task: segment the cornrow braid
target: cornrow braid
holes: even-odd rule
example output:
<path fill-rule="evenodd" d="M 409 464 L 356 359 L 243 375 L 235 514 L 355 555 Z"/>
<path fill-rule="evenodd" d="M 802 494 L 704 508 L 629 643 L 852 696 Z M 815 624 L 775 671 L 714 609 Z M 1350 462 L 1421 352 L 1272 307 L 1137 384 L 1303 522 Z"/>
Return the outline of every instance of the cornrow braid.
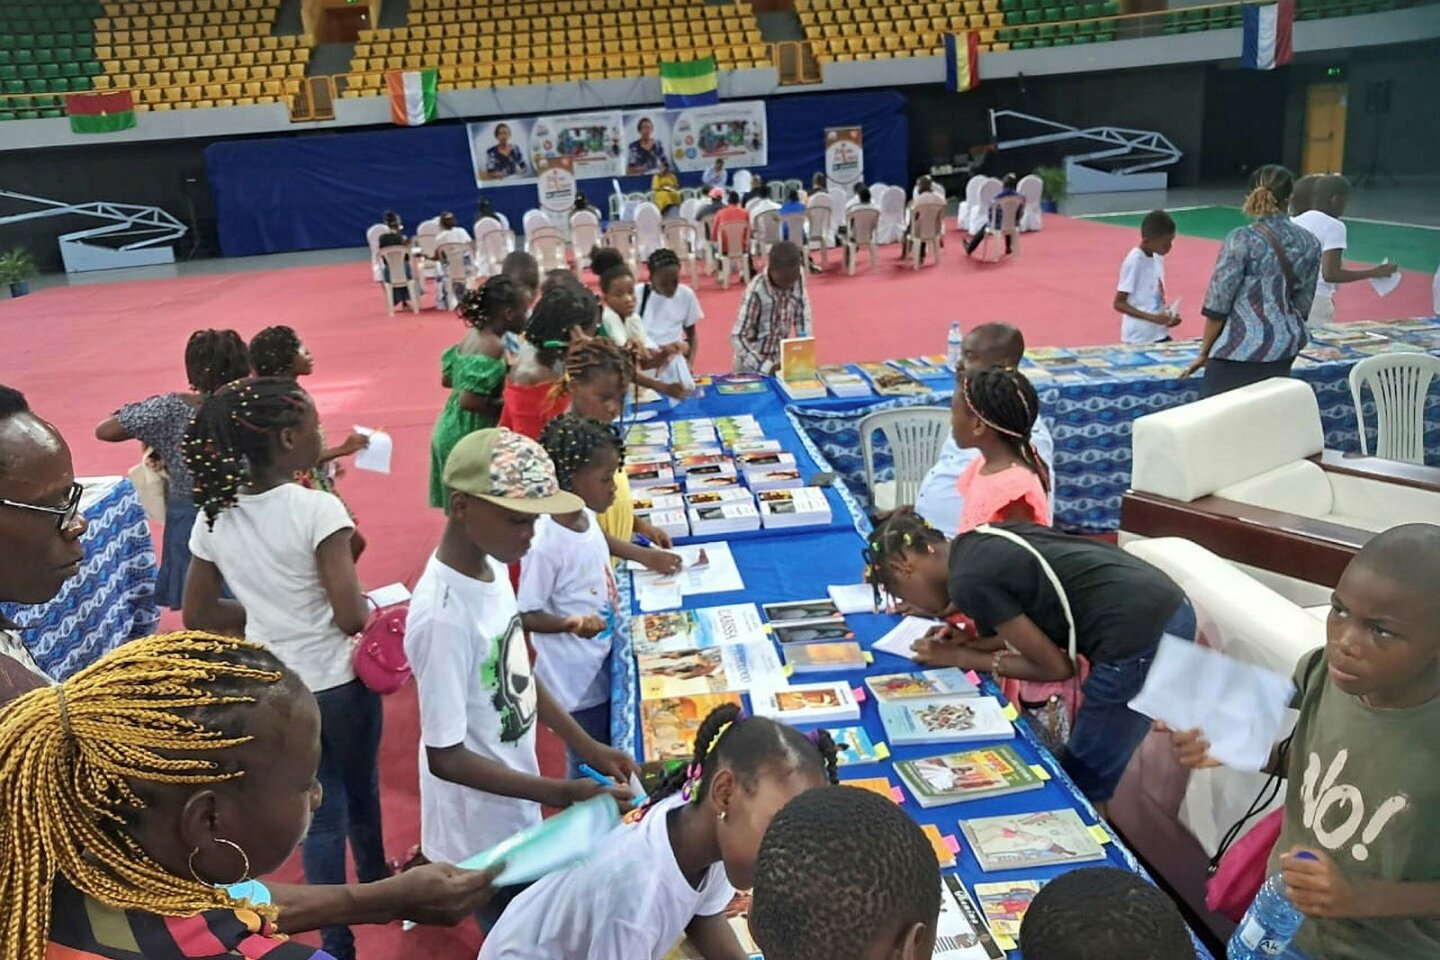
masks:
<path fill-rule="evenodd" d="M 456 309 L 456 313 L 464 323 L 477 330 L 483 329 L 495 322 L 502 311 L 523 306 L 530 296 L 529 291 L 521 282 L 511 277 L 501 274 L 490 278 L 480 288 L 467 289 Z"/>
<path fill-rule="evenodd" d="M 6 906 L 2 925 L 7 958 L 41 960 L 47 953 L 53 884 L 58 874 L 83 894 L 107 906 L 162 916 L 189 916 L 204 910 L 238 906 L 221 888 L 170 873 L 145 852 L 133 832 L 134 819 L 147 805 L 147 785 L 197 785 L 221 783 L 246 776 L 226 753 L 252 740 L 247 730 L 248 708 L 266 696 L 266 691 L 293 677 L 267 648 L 241 640 L 196 632 L 181 632 L 133 640 L 57 686 L 39 688 L 12 702 L 0 715 L 0 899 Z M 250 906 L 273 921 L 274 908 Z"/>
<path fill-rule="evenodd" d="M 291 326 L 277 325 L 263 329 L 252 338 L 249 347 L 250 360 L 256 376 L 269 377 L 290 376 L 295 359 L 301 349 L 301 340 Z"/>
<path fill-rule="evenodd" d="M 184 460 L 194 479 L 193 497 L 211 528 L 221 512 L 237 504 L 240 487 L 252 478 L 255 467 L 270 463 L 272 438 L 283 429 L 297 426 L 312 401 L 292 378 L 258 377 L 231 384 L 206 399 L 188 428 L 183 449 Z"/>
<path fill-rule="evenodd" d="M 204 329 L 193 332 L 186 343 L 185 363 L 188 382 L 199 394 L 211 394 L 226 384 L 250 376 L 250 357 L 245 342 L 235 330 Z"/>
<path fill-rule="evenodd" d="M 1039 456 L 1032 440 L 1032 433 L 1039 409 L 1039 396 L 1028 379 L 1016 369 L 993 367 L 962 372 L 959 383 L 963 399 L 972 414 L 1007 443 L 1026 466 L 1038 475 L 1044 490 L 1049 491 L 1049 471 Z"/>
<path fill-rule="evenodd" d="M 597 452 L 604 449 L 613 449 L 623 464 L 623 444 L 616 428 L 601 421 L 571 413 L 567 413 L 556 418 L 545 426 L 539 440 L 555 466 L 558 484 L 562 490 L 572 491 L 575 475 L 589 464 Z"/>
<path fill-rule="evenodd" d="M 595 321 L 598 311 L 598 301 L 589 291 L 557 286 L 544 292 L 527 322 L 524 333 L 525 338 L 536 349 L 539 361 L 545 366 L 554 367 L 560 363 L 571 344 L 574 327 L 584 328 Z"/>
<path fill-rule="evenodd" d="M 622 390 L 628 387 L 634 379 L 636 365 L 634 356 L 608 338 L 596 337 L 572 343 L 565 354 L 563 375 L 556 383 L 550 395 L 550 403 L 570 393 L 570 384 L 587 381 L 593 377 L 611 375 L 620 376 Z"/>
<path fill-rule="evenodd" d="M 945 542 L 945 536 L 933 527 L 921 516 L 915 513 L 894 514 L 874 529 L 862 553 L 865 564 L 865 580 L 879 589 L 888 586 L 888 566 L 900 560 L 908 553 L 922 551 L 929 545 Z"/>
<path fill-rule="evenodd" d="M 646 262 L 651 278 L 657 271 L 671 267 L 678 267 L 681 260 L 675 251 L 665 247 L 659 247 L 652 252 Z"/>

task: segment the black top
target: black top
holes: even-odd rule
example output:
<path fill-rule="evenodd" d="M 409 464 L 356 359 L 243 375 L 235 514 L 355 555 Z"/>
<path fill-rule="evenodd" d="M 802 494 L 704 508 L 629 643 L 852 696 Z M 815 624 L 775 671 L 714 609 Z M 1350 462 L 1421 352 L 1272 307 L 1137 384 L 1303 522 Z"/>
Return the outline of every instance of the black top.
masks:
<path fill-rule="evenodd" d="M 997 524 L 1021 537 L 1037 550 L 1053 568 L 1067 595 L 1077 626 L 1077 650 L 1093 663 L 1113 663 L 1136 655 L 1157 641 L 1184 597 L 1179 587 L 1160 569 L 1114 546 L 1029 524 Z M 1058 647 L 1068 648 L 1069 629 L 1059 599 L 1040 565 L 1026 549 L 998 536 L 971 531 L 956 538 L 951 545 L 949 592 L 951 603 L 974 620 L 982 636 L 994 635 L 996 626 L 1026 614 Z"/>
<path fill-rule="evenodd" d="M 408 245 L 408 240 L 403 233 L 390 231 L 381 235 L 378 241 L 377 246 L 381 248 L 399 245 Z"/>

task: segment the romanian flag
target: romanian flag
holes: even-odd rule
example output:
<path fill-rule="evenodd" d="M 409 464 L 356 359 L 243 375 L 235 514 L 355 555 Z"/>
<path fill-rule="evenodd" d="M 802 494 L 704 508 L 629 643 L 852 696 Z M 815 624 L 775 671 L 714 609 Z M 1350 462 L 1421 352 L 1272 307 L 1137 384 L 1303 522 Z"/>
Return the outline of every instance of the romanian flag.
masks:
<path fill-rule="evenodd" d="M 718 103 L 718 84 L 716 63 L 713 55 L 702 59 L 681 61 L 667 61 L 661 63 L 660 74 L 665 107 L 669 110 Z"/>
<path fill-rule="evenodd" d="M 412 71 L 388 71 L 386 75 L 387 87 L 392 109 L 392 120 L 396 125 L 419 126 L 435 119 L 437 114 L 438 71 L 434 69 Z"/>
<path fill-rule="evenodd" d="M 1242 65 L 1248 69 L 1269 70 L 1290 62 L 1293 55 L 1292 34 L 1295 5 L 1294 0 L 1280 0 L 1280 2 L 1263 6 L 1252 3 L 1242 4 Z"/>
<path fill-rule="evenodd" d="M 979 31 L 970 30 L 963 34 L 945 34 L 946 80 L 946 88 L 953 92 L 965 92 L 975 89 L 979 84 Z"/>
<path fill-rule="evenodd" d="M 76 133 L 108 133 L 136 127 L 136 117 L 131 93 L 127 90 L 69 94 L 66 98 L 66 107 L 72 131 Z"/>

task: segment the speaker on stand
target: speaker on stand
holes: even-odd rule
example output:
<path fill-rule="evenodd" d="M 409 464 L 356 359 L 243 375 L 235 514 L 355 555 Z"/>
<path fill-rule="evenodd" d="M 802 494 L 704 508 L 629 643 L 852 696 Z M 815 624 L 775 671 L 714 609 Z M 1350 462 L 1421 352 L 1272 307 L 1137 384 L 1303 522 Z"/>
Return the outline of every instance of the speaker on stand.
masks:
<path fill-rule="evenodd" d="M 1398 186 L 1398 180 L 1383 167 L 1380 158 L 1385 125 L 1391 108 L 1392 81 L 1386 80 L 1366 83 L 1364 98 L 1366 114 L 1374 117 L 1371 128 L 1371 156 L 1367 171 L 1355 181 L 1357 186 L 1373 185 L 1381 176 L 1392 186 Z"/>
<path fill-rule="evenodd" d="M 187 175 L 182 177 L 182 191 L 185 201 L 189 246 L 184 258 L 187 262 L 194 259 L 197 255 L 203 252 L 203 240 L 199 226 L 196 202 L 196 193 L 201 187 L 199 178 Z"/>

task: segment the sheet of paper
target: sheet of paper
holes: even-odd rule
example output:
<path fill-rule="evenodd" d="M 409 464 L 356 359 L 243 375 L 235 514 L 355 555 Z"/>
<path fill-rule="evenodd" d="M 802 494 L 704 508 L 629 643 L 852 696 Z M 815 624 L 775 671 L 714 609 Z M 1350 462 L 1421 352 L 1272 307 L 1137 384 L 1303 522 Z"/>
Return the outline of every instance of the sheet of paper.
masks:
<path fill-rule="evenodd" d="M 873 644 L 873 649 L 909 659 L 913 659 L 912 645 L 934 627 L 940 625 L 940 621 L 911 616 L 907 616 L 890 631 Z"/>
<path fill-rule="evenodd" d="M 1394 274 L 1385 278 L 1371 277 L 1368 281 L 1377 295 L 1383 298 L 1389 296 L 1401 284 L 1402 274 L 1398 269 Z M 1382 265 L 1390 262 L 1387 258 Z"/>
<path fill-rule="evenodd" d="M 1295 689 L 1290 679 L 1279 673 L 1231 658 L 1220 652 L 1165 634 L 1140 693 L 1128 705 L 1137 712 L 1163 722 L 1175 730 L 1201 729 L 1209 743 L 1212 758 L 1232 768 L 1259 771 L 1268 760 L 1273 744 L 1283 736 L 1287 710 Z"/>
<path fill-rule="evenodd" d="M 642 612 L 649 613 L 659 612 L 679 608 L 683 602 L 683 596 L 678 583 L 674 580 L 646 583 L 640 583 L 636 577 L 635 594 Z"/>
<path fill-rule="evenodd" d="M 386 474 L 391 473 L 391 462 L 393 450 L 393 441 L 389 434 L 383 431 L 356 425 L 354 431 L 369 438 L 369 446 L 356 453 L 353 463 L 357 469 Z"/>
<path fill-rule="evenodd" d="M 680 598 L 697 594 L 728 592 L 744 590 L 744 583 L 727 542 L 715 541 L 675 548 L 672 552 L 681 555 L 683 566 L 677 574 L 667 576 L 644 569 L 642 565 L 630 560 L 636 596 L 645 612 L 670 609 L 680 605 Z"/>
<path fill-rule="evenodd" d="M 1166 307 L 1166 312 L 1173 316 L 1179 316 L 1181 305 L 1183 302 L 1183 297 L 1178 297 Z"/>
<path fill-rule="evenodd" d="M 862 583 L 861 584 L 831 585 L 827 587 L 828 595 L 841 614 L 860 614 L 877 612 L 874 605 L 875 593 L 873 585 Z"/>
<path fill-rule="evenodd" d="M 367 593 L 367 597 L 379 608 L 383 608 L 408 601 L 411 597 L 411 593 L 405 585 L 397 582 L 373 589 Z"/>

